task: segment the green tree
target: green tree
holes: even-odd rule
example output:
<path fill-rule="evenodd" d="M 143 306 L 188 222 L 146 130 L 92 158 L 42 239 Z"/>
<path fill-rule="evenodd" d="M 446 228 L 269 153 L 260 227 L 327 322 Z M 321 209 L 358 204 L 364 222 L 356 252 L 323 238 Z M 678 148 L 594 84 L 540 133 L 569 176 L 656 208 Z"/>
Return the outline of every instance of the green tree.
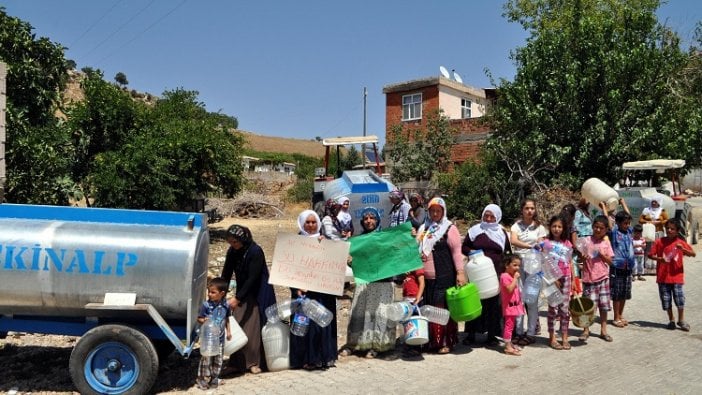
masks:
<path fill-rule="evenodd" d="M 128 85 L 129 83 L 126 76 L 123 72 L 119 72 L 115 74 L 114 80 L 122 87 L 124 87 Z"/>
<path fill-rule="evenodd" d="M 351 145 L 342 159 L 342 168 L 345 170 L 350 170 L 354 168 L 354 166 L 362 164 L 361 156 L 360 156 L 359 152 L 354 145 Z"/>
<path fill-rule="evenodd" d="M 203 103 L 197 102 L 197 92 L 178 89 L 164 92 L 163 97 L 145 117 L 144 125 L 127 137 L 124 144 L 117 148 L 96 155 L 94 167 L 90 177 L 93 187 L 96 205 L 118 207 L 177 210 L 189 207 L 196 196 L 213 191 L 218 191 L 228 196 L 234 196 L 243 185 L 241 155 L 242 139 L 221 125 L 221 117 L 207 112 Z"/>
<path fill-rule="evenodd" d="M 132 100 L 128 93 L 105 81 L 101 70 L 93 70 L 86 74 L 81 82 L 81 86 L 85 97 L 83 101 L 78 102 L 67 109 L 69 124 L 72 130 L 71 138 L 75 153 L 75 159 L 72 169 L 72 178 L 78 182 L 86 191 L 86 178 L 90 173 L 95 157 L 99 154 L 106 152 L 122 150 L 128 136 L 138 131 L 144 123 L 144 117 L 147 110 L 145 106 L 139 102 Z"/>
<path fill-rule="evenodd" d="M 446 171 L 450 162 L 450 149 L 454 142 L 455 128 L 450 127 L 449 118 L 441 110 L 428 114 L 425 128 L 406 128 L 401 124 L 391 126 L 391 147 L 387 151 L 393 163 L 392 170 L 393 181 L 400 182 L 411 180 L 430 180 L 437 173 Z"/>
<path fill-rule="evenodd" d="M 67 201 L 68 195 L 62 195 L 62 191 L 73 190 L 66 164 L 71 162 L 71 149 L 64 144 L 67 130 L 59 122 L 55 115 L 62 90 L 67 79 L 67 64 L 62 47 L 46 38 L 36 38 L 29 23 L 7 15 L 4 8 L 0 6 L 0 60 L 9 66 L 6 84 L 7 102 L 7 140 L 6 163 L 7 169 L 6 200 L 11 202 L 28 203 L 60 204 Z"/>
<path fill-rule="evenodd" d="M 560 181 L 573 185 L 592 175 L 612 182 L 616 175 L 611 169 L 625 161 L 685 155 L 685 150 L 678 143 L 690 137 L 693 131 L 679 128 L 683 123 L 676 116 L 676 101 L 671 94 L 670 79 L 679 72 L 686 58 L 680 48 L 677 36 L 658 23 L 655 12 L 659 5 L 658 0 L 581 0 L 565 2 L 554 0 L 511 0 L 506 4 L 505 15 L 511 21 L 520 23 L 531 34 L 525 46 L 513 52 L 512 58 L 518 69 L 513 82 L 502 80 L 499 85 L 499 96 L 490 118 L 497 131 L 488 141 L 488 149 L 511 170 L 532 183 Z"/>

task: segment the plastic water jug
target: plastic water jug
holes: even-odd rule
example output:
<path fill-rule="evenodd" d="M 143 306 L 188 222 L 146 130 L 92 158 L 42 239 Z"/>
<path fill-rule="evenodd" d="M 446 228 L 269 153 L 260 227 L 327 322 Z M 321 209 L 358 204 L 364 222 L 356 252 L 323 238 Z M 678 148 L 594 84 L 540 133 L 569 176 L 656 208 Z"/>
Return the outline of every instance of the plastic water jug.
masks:
<path fill-rule="evenodd" d="M 540 252 L 534 249 L 530 249 L 529 251 L 525 253 L 522 259 L 522 263 L 524 268 L 524 271 L 529 274 L 539 273 L 543 269 L 541 269 L 543 258 Z"/>
<path fill-rule="evenodd" d="M 219 355 L 221 351 L 220 328 L 218 324 L 212 319 L 208 318 L 201 327 L 200 340 L 200 354 L 203 356 L 214 356 Z"/>
<path fill-rule="evenodd" d="M 414 311 L 415 306 L 407 301 L 400 301 L 402 302 L 397 302 L 387 305 L 386 315 L 389 320 L 397 322 L 404 321 L 410 318 Z"/>
<path fill-rule="evenodd" d="M 293 312 L 295 307 L 297 306 L 297 302 L 290 299 L 287 299 L 270 306 L 266 308 L 265 312 L 268 322 L 272 322 L 283 321 L 288 320 Z"/>
<path fill-rule="evenodd" d="M 581 195 L 591 204 L 596 207 L 598 207 L 600 202 L 605 202 L 609 211 L 617 209 L 619 197 L 616 191 L 598 178 L 590 178 L 584 182 L 581 188 Z"/>
<path fill-rule="evenodd" d="M 487 299 L 495 296 L 499 294 L 499 281 L 492 260 L 484 255 L 482 250 L 474 250 L 469 255 L 469 259 L 465 266 L 465 271 L 471 283 L 475 284 L 479 291 L 480 299 Z"/>
<path fill-rule="evenodd" d="M 290 330 L 291 333 L 297 336 L 305 336 L 309 329 L 310 319 L 303 313 L 298 311 L 294 316 Z"/>
<path fill-rule="evenodd" d="M 555 283 L 545 285 L 544 290 L 544 294 L 546 295 L 547 301 L 549 306 L 553 307 L 557 306 L 565 301 L 564 295 L 562 293 L 558 288 Z"/>
<path fill-rule="evenodd" d="M 538 273 L 534 273 L 526 278 L 523 289 L 524 301 L 527 304 L 532 304 L 538 302 L 538 297 L 540 293 L 542 285 L 542 276 Z"/>
<path fill-rule="evenodd" d="M 317 301 L 312 299 L 304 298 L 301 302 L 301 308 L 304 314 L 316 323 L 321 327 L 325 327 L 329 325 L 334 318 L 333 313 L 330 311 L 323 305 Z"/>
<path fill-rule="evenodd" d="M 223 351 L 223 355 L 230 355 L 242 348 L 248 342 L 248 338 L 245 333 L 233 316 L 229 316 L 228 321 L 229 319 L 230 330 L 232 335 L 230 340 L 225 340 Z"/>
<path fill-rule="evenodd" d="M 643 227 L 642 236 L 647 242 L 651 242 L 655 241 L 655 236 L 656 230 L 654 225 L 650 223 L 646 223 L 641 226 Z"/>
<path fill-rule="evenodd" d="M 543 253 L 542 274 L 544 279 L 546 283 L 550 284 L 554 282 L 563 276 L 562 271 L 558 264 L 558 257 L 553 255 L 544 249 Z"/>
<path fill-rule="evenodd" d="M 290 340 L 288 325 L 279 321 L 267 323 L 261 330 L 261 335 L 267 366 L 270 371 L 277 371 L 289 369 L 289 362 Z"/>
<path fill-rule="evenodd" d="M 482 306 L 480 300 L 478 288 L 472 282 L 459 287 L 451 287 L 446 290 L 446 303 L 449 310 L 450 316 L 454 321 L 470 321 L 479 317 L 482 312 Z"/>
<path fill-rule="evenodd" d="M 434 306 L 429 305 L 425 305 L 420 307 L 419 311 L 421 316 L 425 317 L 429 322 L 436 323 L 442 325 L 446 325 L 450 317 L 449 310 L 445 309 Z"/>

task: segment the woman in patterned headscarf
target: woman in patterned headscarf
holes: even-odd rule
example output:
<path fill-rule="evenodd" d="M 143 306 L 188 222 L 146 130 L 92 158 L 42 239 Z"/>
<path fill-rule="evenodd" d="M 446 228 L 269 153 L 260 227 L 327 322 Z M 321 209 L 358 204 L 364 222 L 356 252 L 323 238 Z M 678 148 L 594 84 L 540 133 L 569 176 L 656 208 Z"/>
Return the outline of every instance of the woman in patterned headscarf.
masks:
<path fill-rule="evenodd" d="M 325 211 L 322 220 L 322 227 L 321 232 L 327 239 L 336 240 L 341 240 L 345 239 L 341 223 L 338 218 L 338 215 L 341 207 L 335 199 L 328 199 L 325 204 Z"/>
<path fill-rule="evenodd" d="M 424 266 L 424 272 L 426 285 L 425 292 L 425 304 L 447 309 L 446 300 L 446 290 L 455 285 L 462 285 L 466 282 L 463 266 L 463 256 L 461 252 L 461 246 L 460 235 L 457 229 L 447 217 L 445 200 L 441 198 L 433 198 L 427 205 L 429 213 L 424 224 L 419 227 L 416 237 Z M 452 319 L 445 325 L 429 323 L 430 337 L 429 348 L 441 354 L 445 354 L 451 351 L 458 341 L 457 323 Z"/>
<path fill-rule="evenodd" d="M 467 256 L 474 250 L 482 250 L 485 256 L 491 259 L 495 268 L 498 277 L 504 270 L 502 263 L 504 254 L 512 252 L 508 236 L 506 232 L 499 223 L 502 217 L 502 210 L 495 204 L 489 204 L 482 210 L 482 222 L 470 228 L 462 246 L 462 253 Z M 495 346 L 499 344 L 497 337 L 501 335 L 500 321 L 502 317 L 499 302 L 500 295 L 482 300 L 482 315 L 476 320 L 466 323 L 466 331 L 469 335 L 463 342 L 468 343 L 475 342 L 475 333 L 486 331 L 488 335 L 487 340 L 488 345 Z"/>
<path fill-rule="evenodd" d="M 227 253 L 221 277 L 230 283 L 233 273 L 237 282 L 235 296 L 229 300 L 229 304 L 235 318 L 247 336 L 249 341 L 242 349 L 231 355 L 228 363 L 234 370 L 242 372 L 248 370 L 254 374 L 260 373 L 265 364 L 264 354 L 261 339 L 261 330 L 265 321 L 260 317 L 265 317 L 265 309 L 276 302 L 273 287 L 268 283 L 269 273 L 264 253 L 260 246 L 254 242 L 250 230 L 244 226 L 232 225 L 227 231 L 226 239 L 230 246 Z"/>

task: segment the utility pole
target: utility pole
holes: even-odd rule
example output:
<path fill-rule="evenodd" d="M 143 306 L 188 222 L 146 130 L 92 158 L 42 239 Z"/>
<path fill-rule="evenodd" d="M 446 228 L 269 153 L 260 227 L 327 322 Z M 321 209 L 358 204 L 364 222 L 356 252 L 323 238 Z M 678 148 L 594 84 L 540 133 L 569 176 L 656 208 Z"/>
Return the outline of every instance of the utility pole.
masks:
<path fill-rule="evenodd" d="M 0 203 L 4 202 L 5 198 L 4 198 L 6 178 L 6 161 L 5 157 L 6 147 L 6 105 L 7 101 L 6 94 L 6 85 L 7 67 L 5 63 L 0 62 Z"/>
<path fill-rule="evenodd" d="M 366 132 L 367 108 L 367 87 L 364 87 L 363 96 L 364 94 L 363 107 L 363 137 L 366 137 L 367 131 Z M 366 167 L 366 145 L 362 144 L 361 156 L 363 168 L 364 170 Z"/>

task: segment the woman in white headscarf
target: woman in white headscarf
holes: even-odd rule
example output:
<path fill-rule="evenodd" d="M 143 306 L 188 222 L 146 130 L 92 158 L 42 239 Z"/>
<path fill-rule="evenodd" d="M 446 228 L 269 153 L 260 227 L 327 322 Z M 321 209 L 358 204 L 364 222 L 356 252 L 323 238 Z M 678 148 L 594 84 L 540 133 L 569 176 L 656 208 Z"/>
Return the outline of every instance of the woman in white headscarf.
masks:
<path fill-rule="evenodd" d="M 463 256 L 461 252 L 461 246 L 460 235 L 457 229 L 447 217 L 445 200 L 441 198 L 432 198 L 427 206 L 428 215 L 424 223 L 418 228 L 416 238 L 418 242 L 422 260 L 424 264 L 425 285 L 424 300 L 425 304 L 442 308 L 447 308 L 446 301 L 446 289 L 456 285 L 462 285 L 466 282 L 463 267 Z M 451 351 L 458 341 L 457 323 L 452 319 L 445 325 L 429 323 L 430 339 L 429 348 L 441 354 L 445 354 Z"/>
<path fill-rule="evenodd" d="M 290 335 L 290 366 L 293 370 L 302 368 L 308 370 L 333 368 L 337 359 L 337 347 L 336 296 L 323 293 L 291 288 L 292 298 L 305 297 L 319 302 L 332 312 L 334 317 L 329 325 L 325 327 L 321 327 L 313 321 L 310 324 L 307 334 L 303 337 Z M 318 215 L 312 210 L 305 210 L 298 217 L 299 234 L 309 237 L 316 238 L 320 240 L 324 238 L 320 233 L 322 224 Z"/>
<path fill-rule="evenodd" d="M 664 228 L 665 224 L 669 218 L 667 213 L 663 207 L 662 208 L 663 195 L 657 193 L 650 198 L 651 200 L 649 207 L 644 208 L 639 218 L 639 224 L 652 223 L 656 228 L 657 238 L 663 235 Z"/>
<path fill-rule="evenodd" d="M 507 234 L 499 223 L 502 217 L 502 210 L 495 204 L 488 204 L 483 211 L 480 223 L 471 227 L 463 242 L 462 249 L 463 254 L 467 256 L 474 250 L 482 250 L 483 254 L 492 260 L 498 277 L 504 270 L 502 263 L 503 258 L 506 253 L 511 253 L 511 248 Z M 501 312 L 499 302 L 499 295 L 482 300 L 482 315 L 476 320 L 466 323 L 466 331 L 469 335 L 463 342 L 467 344 L 475 341 L 475 334 L 487 331 L 487 344 L 494 346 L 499 344 L 497 337 L 502 333 L 500 328 Z"/>
<path fill-rule="evenodd" d="M 350 203 L 350 198 L 343 196 L 338 199 L 337 202 L 340 207 L 337 216 L 337 218 L 341 226 L 341 231 L 344 238 L 347 239 L 352 236 L 354 232 L 353 221 L 352 216 L 349 211 Z"/>

